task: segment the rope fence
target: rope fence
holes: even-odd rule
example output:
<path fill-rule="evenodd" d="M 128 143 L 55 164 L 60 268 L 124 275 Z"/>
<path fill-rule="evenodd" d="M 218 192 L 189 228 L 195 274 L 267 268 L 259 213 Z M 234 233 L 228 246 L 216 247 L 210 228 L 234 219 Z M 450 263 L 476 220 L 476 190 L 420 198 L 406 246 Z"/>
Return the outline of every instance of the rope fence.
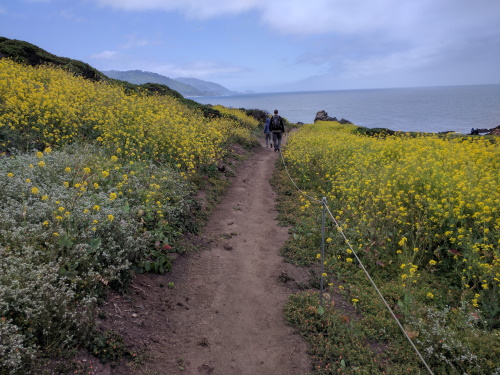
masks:
<path fill-rule="evenodd" d="M 323 275 L 324 271 L 325 234 L 326 218 L 326 213 L 328 213 L 338 231 L 346 243 L 370 282 L 392 317 L 396 322 L 401 331 L 406 338 L 429 373 L 429 374 L 433 375 L 433 372 L 409 336 L 401 323 L 390 307 L 386 300 L 354 249 L 343 231 L 341 226 L 328 207 L 326 197 L 324 197 L 320 200 L 307 194 L 297 186 L 289 172 L 283 155 L 280 148 L 279 152 L 284 168 L 290 180 L 296 189 L 304 196 L 313 201 L 322 205 L 322 233 L 321 256 L 321 268 L 320 291 L 320 307 L 319 311 L 323 311 L 323 299 L 324 279 Z"/>

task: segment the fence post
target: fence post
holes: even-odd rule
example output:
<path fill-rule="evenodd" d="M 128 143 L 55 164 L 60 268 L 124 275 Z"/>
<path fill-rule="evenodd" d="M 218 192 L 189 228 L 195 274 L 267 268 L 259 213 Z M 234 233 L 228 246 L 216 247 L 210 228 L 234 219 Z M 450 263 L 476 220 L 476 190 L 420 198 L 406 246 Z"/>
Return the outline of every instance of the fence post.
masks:
<path fill-rule="evenodd" d="M 323 278 L 324 270 L 324 265 L 325 259 L 324 261 L 325 241 L 325 227 L 326 205 L 326 197 L 322 197 L 322 233 L 321 254 L 321 264 L 320 293 L 320 307 L 321 307 L 320 311 L 323 311 L 323 300 L 324 280 L 324 276 Z"/>

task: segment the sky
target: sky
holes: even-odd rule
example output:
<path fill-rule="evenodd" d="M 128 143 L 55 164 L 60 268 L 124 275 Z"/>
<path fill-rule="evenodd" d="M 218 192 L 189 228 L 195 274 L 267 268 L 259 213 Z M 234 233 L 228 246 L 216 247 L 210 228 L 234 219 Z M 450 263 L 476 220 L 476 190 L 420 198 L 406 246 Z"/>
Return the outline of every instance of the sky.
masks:
<path fill-rule="evenodd" d="M 275 92 L 485 84 L 500 84 L 500 0 L 0 0 L 0 36 L 30 42 L 56 55 L 84 61 L 99 70 L 141 70 L 157 73 L 171 78 L 190 77 L 218 83 L 234 91 Z"/>

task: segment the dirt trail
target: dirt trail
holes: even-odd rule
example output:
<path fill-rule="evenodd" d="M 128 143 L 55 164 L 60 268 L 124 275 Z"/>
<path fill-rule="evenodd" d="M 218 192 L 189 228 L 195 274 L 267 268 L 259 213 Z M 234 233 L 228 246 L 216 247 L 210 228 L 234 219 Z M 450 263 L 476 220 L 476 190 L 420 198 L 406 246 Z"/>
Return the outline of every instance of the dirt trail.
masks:
<path fill-rule="evenodd" d="M 292 329 L 284 323 L 282 309 L 289 291 L 280 285 L 279 276 L 284 269 L 284 262 L 277 252 L 288 237 L 287 229 L 277 225 L 274 197 L 270 183 L 277 153 L 263 147 L 251 157 L 239 171 L 232 186 L 212 216 L 205 230 L 205 236 L 213 240 L 208 251 L 201 252 L 190 264 L 181 289 L 189 300 L 189 309 L 176 316 L 171 317 L 171 324 L 176 326 L 175 346 L 164 354 L 172 355 L 174 347 L 176 355 L 172 358 L 183 358 L 186 372 L 190 374 L 271 374 L 275 375 L 305 374 L 309 368 L 305 352 L 306 348 L 300 336 L 292 334 Z M 179 364 L 176 360 L 165 373 L 179 373 Z"/>
<path fill-rule="evenodd" d="M 279 154 L 263 146 L 239 167 L 231 187 L 211 217 L 201 237 L 206 245 L 204 250 L 179 259 L 175 264 L 173 274 L 162 280 L 157 274 L 152 276 L 140 275 L 134 284 L 136 296 L 125 305 L 118 305 L 111 299 L 107 306 L 113 326 L 119 326 L 127 341 L 134 340 L 140 351 L 141 344 L 149 355 L 140 367 L 116 368 L 110 373 L 153 374 L 274 375 L 306 374 L 311 368 L 303 339 L 286 324 L 283 317 L 283 308 L 291 288 L 280 281 L 280 275 L 285 272 L 297 279 L 306 278 L 305 271 L 296 269 L 281 258 L 277 253 L 288 237 L 287 228 L 280 227 L 276 221 L 275 196 L 269 182 L 272 175 L 275 161 Z M 157 286 L 165 283 L 173 279 L 175 289 Z"/>

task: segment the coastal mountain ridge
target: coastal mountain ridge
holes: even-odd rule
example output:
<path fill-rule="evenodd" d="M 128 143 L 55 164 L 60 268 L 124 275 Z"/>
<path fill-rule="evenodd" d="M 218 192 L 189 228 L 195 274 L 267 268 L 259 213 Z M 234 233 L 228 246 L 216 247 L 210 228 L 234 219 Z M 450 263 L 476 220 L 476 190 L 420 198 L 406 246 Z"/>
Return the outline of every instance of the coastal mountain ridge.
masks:
<path fill-rule="evenodd" d="M 186 78 L 182 77 L 173 79 L 156 73 L 138 70 L 119 71 L 115 70 L 109 71 L 102 71 L 102 73 L 109 77 L 135 84 L 156 83 L 166 85 L 186 97 L 203 96 L 213 96 L 234 95 L 239 93 L 228 89 L 219 84 L 194 78 Z"/>
<path fill-rule="evenodd" d="M 215 93 L 218 95 L 234 95 L 239 94 L 239 92 L 233 91 L 228 89 L 220 84 L 195 78 L 178 77 L 173 80 L 175 80 L 187 84 L 196 88 L 202 91 Z"/>

